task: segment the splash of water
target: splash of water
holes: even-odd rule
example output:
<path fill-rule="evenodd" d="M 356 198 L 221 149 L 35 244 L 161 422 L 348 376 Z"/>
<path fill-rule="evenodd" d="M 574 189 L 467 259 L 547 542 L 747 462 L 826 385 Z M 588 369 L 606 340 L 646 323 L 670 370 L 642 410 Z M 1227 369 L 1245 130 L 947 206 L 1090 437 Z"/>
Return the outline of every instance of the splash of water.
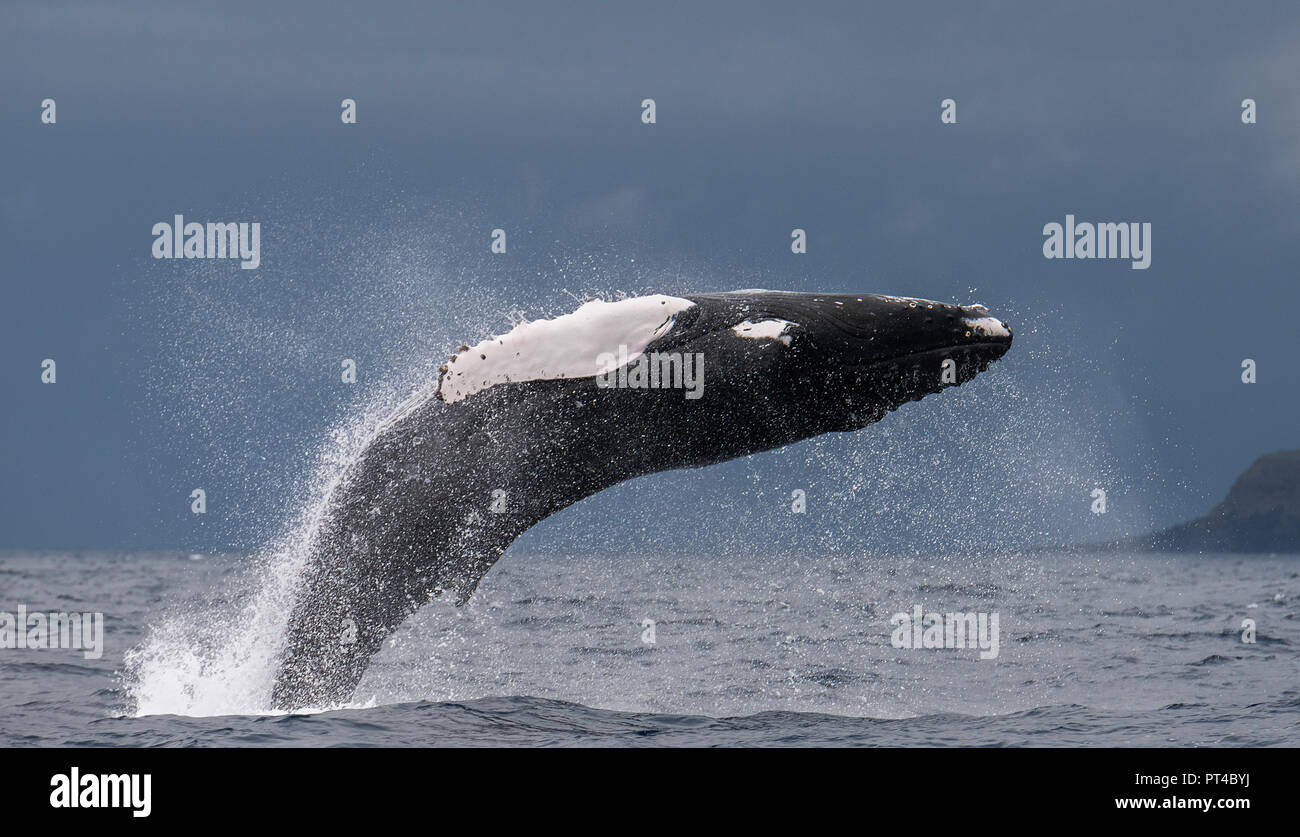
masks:
<path fill-rule="evenodd" d="M 330 496 L 344 477 L 348 467 L 393 411 L 391 390 L 381 390 L 381 395 L 344 426 L 337 428 L 320 450 L 309 486 L 308 501 L 282 534 L 219 594 L 230 599 L 174 608 L 151 630 L 147 641 L 125 655 L 126 672 L 122 684 L 134 715 L 170 714 L 200 716 L 231 714 L 272 714 L 270 695 L 288 622 L 314 535 L 324 518 Z"/>

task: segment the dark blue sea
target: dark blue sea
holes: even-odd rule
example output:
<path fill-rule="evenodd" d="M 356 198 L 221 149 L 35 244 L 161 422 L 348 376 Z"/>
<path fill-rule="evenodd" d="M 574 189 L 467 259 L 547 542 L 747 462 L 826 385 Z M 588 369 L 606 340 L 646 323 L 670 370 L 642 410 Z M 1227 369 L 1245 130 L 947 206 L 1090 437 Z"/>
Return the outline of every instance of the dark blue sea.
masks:
<path fill-rule="evenodd" d="M 437 600 L 415 615 L 375 658 L 351 704 L 290 715 L 269 712 L 271 677 L 284 622 L 285 556 L 72 553 L 0 554 L 0 611 L 104 613 L 104 647 L 99 660 L 72 649 L 0 648 L 0 745 L 71 746 L 934 746 L 1295 746 L 1300 744 L 1300 556 L 1065 554 L 891 556 L 869 555 L 531 555 L 508 551 L 464 608 Z M 998 656 L 982 660 L 979 648 L 895 648 L 891 616 L 922 611 L 998 614 Z"/>

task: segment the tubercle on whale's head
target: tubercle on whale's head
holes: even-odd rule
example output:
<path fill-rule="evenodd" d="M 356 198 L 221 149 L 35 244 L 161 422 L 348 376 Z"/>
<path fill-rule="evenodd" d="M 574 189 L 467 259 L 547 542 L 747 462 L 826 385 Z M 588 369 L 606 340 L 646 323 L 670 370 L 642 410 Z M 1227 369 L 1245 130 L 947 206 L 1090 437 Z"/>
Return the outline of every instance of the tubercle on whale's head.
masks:
<path fill-rule="evenodd" d="M 674 344 L 684 351 L 700 345 L 707 363 L 710 353 L 724 362 L 708 362 L 707 389 L 727 385 L 726 374 L 718 368 L 745 369 L 745 386 L 757 392 L 772 390 L 773 396 L 759 401 L 779 404 L 790 420 L 789 436 L 804 438 L 828 431 L 859 429 L 905 403 L 969 381 L 1008 351 L 1014 337 L 1008 325 L 981 305 L 961 306 L 923 299 L 869 294 L 822 294 L 751 290 L 722 294 L 691 295 L 698 308 L 684 312 L 678 329 L 650 346 L 650 351 Z"/>

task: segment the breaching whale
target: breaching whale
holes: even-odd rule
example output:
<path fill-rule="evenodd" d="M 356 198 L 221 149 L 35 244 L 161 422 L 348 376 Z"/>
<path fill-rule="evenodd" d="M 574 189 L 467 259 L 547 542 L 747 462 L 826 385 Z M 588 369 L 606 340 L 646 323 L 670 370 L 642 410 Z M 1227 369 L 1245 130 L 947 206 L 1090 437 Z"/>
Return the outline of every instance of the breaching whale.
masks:
<path fill-rule="evenodd" d="M 982 306 L 958 306 L 914 298 L 747 290 L 730 293 L 636 297 L 614 302 L 588 301 L 571 314 L 522 324 L 507 333 L 461 349 L 441 371 L 437 385 L 413 397 L 381 425 L 335 486 L 313 535 L 272 690 L 272 704 L 282 711 L 347 703 L 382 641 L 421 605 L 448 591 L 465 603 L 487 571 L 518 536 L 551 514 L 617 483 L 653 472 L 708 465 L 775 448 L 828 432 L 857 430 L 910 401 L 969 380 L 1010 349 L 1012 332 Z M 684 363 L 703 375 L 693 397 L 678 387 Z"/>

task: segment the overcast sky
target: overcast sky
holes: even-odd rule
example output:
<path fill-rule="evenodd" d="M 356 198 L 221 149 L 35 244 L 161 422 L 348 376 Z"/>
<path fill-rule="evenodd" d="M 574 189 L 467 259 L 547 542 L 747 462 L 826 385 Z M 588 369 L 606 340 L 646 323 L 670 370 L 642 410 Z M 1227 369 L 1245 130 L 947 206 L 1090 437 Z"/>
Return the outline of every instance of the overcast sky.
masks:
<path fill-rule="evenodd" d="M 367 3 L 345 12 L 311 3 L 6 3 L 0 10 L 0 235 L 4 282 L 0 305 L 0 547 L 257 548 L 304 504 L 334 430 L 355 427 L 425 381 L 448 349 L 508 328 L 510 313 L 556 314 L 573 306 L 571 294 L 769 288 L 892 293 L 987 304 L 1016 328 L 1016 348 L 974 384 L 909 407 L 867 430 L 704 472 L 639 479 L 539 527 L 532 546 L 627 548 L 677 543 L 687 514 L 705 540 L 756 538 L 745 549 L 788 542 L 840 548 L 1100 537 L 1174 522 L 1206 511 L 1256 455 L 1300 446 L 1299 291 L 1293 260 L 1300 224 L 1300 9 L 1293 3 L 934 4 L 709 4 Z M 152 226 L 179 213 L 196 220 L 260 222 L 262 265 L 151 260 Z M 1044 260 L 1042 226 L 1070 213 L 1080 220 L 1151 223 L 1152 263 Z M 810 516 L 795 523 L 778 513 L 791 487 L 809 487 Z M 1110 490 L 1111 512 L 1090 514 L 1090 490 Z M 207 489 L 209 513 L 190 515 L 188 493 Z M 507 229 L 508 254 L 489 254 L 489 232 Z M 358 384 L 340 382 L 340 358 L 358 361 Z M 808 254 L 790 253 L 792 228 L 808 231 Z M 358 124 L 340 123 L 341 99 L 356 99 Z M 1240 383 L 1242 359 L 1258 361 L 1258 384 Z M 957 125 L 940 123 L 941 99 L 956 99 Z M 1242 124 L 1241 99 L 1257 100 L 1258 124 Z M 40 383 L 42 359 L 57 360 L 57 384 Z M 657 124 L 641 124 L 642 99 L 656 99 Z M 43 99 L 57 100 L 57 123 L 41 124 Z"/>

